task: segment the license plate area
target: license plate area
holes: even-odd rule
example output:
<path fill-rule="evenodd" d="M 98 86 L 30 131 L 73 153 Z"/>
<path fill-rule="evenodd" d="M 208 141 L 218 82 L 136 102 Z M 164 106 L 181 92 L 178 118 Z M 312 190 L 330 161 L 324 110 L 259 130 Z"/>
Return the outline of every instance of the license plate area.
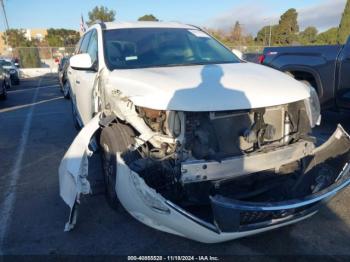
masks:
<path fill-rule="evenodd" d="M 283 191 L 277 191 L 282 188 L 271 187 L 270 192 L 276 192 L 276 196 L 274 199 L 266 193 L 262 193 L 258 196 L 250 197 L 248 192 L 245 196 L 241 194 L 239 197 L 235 197 L 233 193 L 227 193 L 228 190 L 220 192 L 220 190 L 210 197 L 214 220 L 214 222 L 221 232 L 233 232 L 251 230 L 276 225 L 301 218 L 316 212 L 321 204 L 328 200 L 350 184 L 350 156 L 349 152 L 350 148 L 350 140 L 348 134 L 339 126 L 332 136 L 326 143 L 315 149 L 312 155 L 308 156 L 303 159 L 303 174 L 291 184 L 286 184 L 286 188 L 289 189 L 287 195 L 281 197 Z"/>

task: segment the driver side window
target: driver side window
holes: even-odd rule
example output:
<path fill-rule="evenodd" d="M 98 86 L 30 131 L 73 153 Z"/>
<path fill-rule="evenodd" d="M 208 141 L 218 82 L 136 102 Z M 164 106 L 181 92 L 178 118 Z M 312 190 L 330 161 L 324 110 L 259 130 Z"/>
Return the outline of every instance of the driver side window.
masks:
<path fill-rule="evenodd" d="M 88 45 L 89 45 L 89 41 L 91 36 L 91 32 L 88 32 L 83 38 L 83 40 L 82 40 L 80 48 L 78 53 L 80 54 L 85 53 L 87 53 Z"/>
<path fill-rule="evenodd" d="M 97 32 L 95 29 L 92 33 L 88 47 L 87 52 L 90 56 L 93 64 L 97 65 L 98 59 L 98 45 Z"/>

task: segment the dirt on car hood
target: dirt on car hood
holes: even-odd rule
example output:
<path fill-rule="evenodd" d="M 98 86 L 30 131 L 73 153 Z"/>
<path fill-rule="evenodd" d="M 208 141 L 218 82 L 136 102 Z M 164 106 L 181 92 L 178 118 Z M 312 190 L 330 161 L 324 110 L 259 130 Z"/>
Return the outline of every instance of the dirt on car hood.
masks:
<path fill-rule="evenodd" d="M 199 65 L 164 67 L 136 69 L 128 69 L 114 70 L 110 75 L 108 85 L 111 90 L 117 90 L 127 97 L 137 105 L 149 108 L 164 110 L 193 111 L 212 111 L 235 110 L 266 107 L 271 106 L 285 104 L 305 99 L 309 97 L 309 91 L 306 86 L 287 75 L 276 70 L 263 66 L 250 63 L 233 63 L 229 64 Z"/>

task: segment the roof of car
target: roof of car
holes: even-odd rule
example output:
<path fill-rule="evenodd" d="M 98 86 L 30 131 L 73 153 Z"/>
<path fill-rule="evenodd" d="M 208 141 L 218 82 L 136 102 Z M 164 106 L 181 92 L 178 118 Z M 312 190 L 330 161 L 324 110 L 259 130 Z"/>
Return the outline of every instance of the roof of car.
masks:
<path fill-rule="evenodd" d="M 132 28 L 179 28 L 192 29 L 196 29 L 196 27 L 190 25 L 184 24 L 177 22 L 164 22 L 144 21 L 140 21 L 136 22 L 108 22 L 104 23 L 106 31 L 107 30 L 115 29 Z"/>

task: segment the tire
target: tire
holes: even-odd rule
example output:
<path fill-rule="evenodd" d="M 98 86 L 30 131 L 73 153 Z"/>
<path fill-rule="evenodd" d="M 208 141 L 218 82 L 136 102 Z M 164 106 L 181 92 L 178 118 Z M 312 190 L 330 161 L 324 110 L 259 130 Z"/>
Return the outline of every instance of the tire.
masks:
<path fill-rule="evenodd" d="M 65 99 L 70 99 L 70 93 L 69 89 L 70 89 L 68 81 L 65 81 L 64 85 L 63 83 L 62 89 L 63 95 Z"/>
<path fill-rule="evenodd" d="M 2 100 L 6 100 L 7 98 L 7 90 L 5 82 L 3 82 L 2 87 L 2 94 L 0 96 L 1 101 Z"/>
<path fill-rule="evenodd" d="M 134 143 L 134 139 L 132 138 L 134 134 L 133 130 L 128 126 L 120 123 L 116 123 L 104 128 L 101 132 L 100 138 L 101 158 L 105 188 L 106 198 L 109 205 L 114 210 L 118 209 L 119 205 L 119 201 L 116 192 L 116 184 L 117 162 L 117 157 L 116 152 L 125 152 L 129 149 L 127 148 Z"/>
<path fill-rule="evenodd" d="M 19 85 L 20 84 L 20 80 L 19 79 L 15 79 L 11 78 L 11 84 L 14 85 Z"/>
<path fill-rule="evenodd" d="M 6 87 L 9 89 L 13 88 L 12 87 L 12 81 L 10 80 L 8 81 L 7 82 Z"/>

